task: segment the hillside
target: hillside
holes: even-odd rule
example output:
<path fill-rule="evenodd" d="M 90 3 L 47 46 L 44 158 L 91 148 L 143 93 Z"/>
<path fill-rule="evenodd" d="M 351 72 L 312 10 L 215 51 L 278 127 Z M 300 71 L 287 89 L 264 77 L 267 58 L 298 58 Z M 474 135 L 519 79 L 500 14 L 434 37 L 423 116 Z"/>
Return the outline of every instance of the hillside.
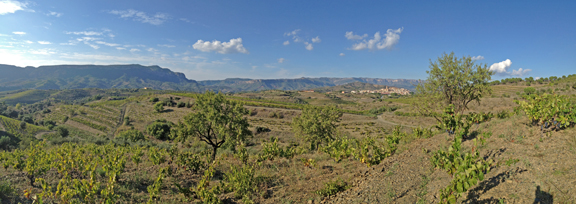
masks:
<path fill-rule="evenodd" d="M 197 81 L 189 79 L 182 73 L 174 72 L 169 69 L 156 66 L 128 65 L 61 65 L 33 67 L 20 67 L 0 64 L 0 91 L 6 91 L 24 89 L 51 89 L 112 88 L 142 88 L 146 87 L 158 90 L 177 90 L 199 92 L 210 90 L 226 92 L 237 92 L 271 90 L 300 90 L 339 85 L 355 82 L 359 82 L 393 86 L 413 90 L 417 80 L 401 79 L 355 78 L 309 78 L 287 79 L 241 79 L 237 78 L 221 80 L 215 80 Z"/>

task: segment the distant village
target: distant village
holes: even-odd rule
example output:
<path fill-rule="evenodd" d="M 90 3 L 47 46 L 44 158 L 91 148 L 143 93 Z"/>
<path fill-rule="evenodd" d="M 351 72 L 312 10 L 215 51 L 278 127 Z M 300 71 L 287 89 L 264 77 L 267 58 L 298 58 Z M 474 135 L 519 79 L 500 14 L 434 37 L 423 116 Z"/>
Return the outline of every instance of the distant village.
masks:
<path fill-rule="evenodd" d="M 379 93 L 385 95 L 389 95 L 395 93 L 399 95 L 410 95 L 410 91 L 406 89 L 402 88 L 392 87 L 385 86 L 387 87 L 377 90 L 362 90 L 354 91 L 356 90 L 350 91 L 341 91 L 341 93 L 363 94 L 375 93 Z M 307 90 L 305 91 L 301 91 L 304 92 L 314 92 L 314 90 Z M 333 92 L 326 92 L 327 94 L 331 94 Z"/>

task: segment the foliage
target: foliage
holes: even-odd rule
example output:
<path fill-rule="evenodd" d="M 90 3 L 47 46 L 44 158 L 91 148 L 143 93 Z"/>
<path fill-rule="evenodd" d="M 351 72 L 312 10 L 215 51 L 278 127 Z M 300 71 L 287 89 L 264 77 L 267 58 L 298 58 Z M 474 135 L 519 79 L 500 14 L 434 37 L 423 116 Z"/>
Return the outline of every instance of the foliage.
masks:
<path fill-rule="evenodd" d="M 69 133 L 68 129 L 64 127 L 59 126 L 55 128 L 57 133 L 57 135 L 59 135 L 61 137 L 68 137 Z"/>
<path fill-rule="evenodd" d="M 274 138 L 270 138 L 271 142 L 263 142 L 262 145 L 262 153 L 258 155 L 258 161 L 270 160 L 274 160 L 274 158 L 279 157 L 284 157 L 288 159 L 292 158 L 296 153 L 295 149 L 291 147 L 287 147 L 284 149 L 280 147 L 278 143 L 278 139 L 273 137 Z"/>
<path fill-rule="evenodd" d="M 468 103 L 475 101 L 479 103 L 483 96 L 491 94 L 491 89 L 489 82 L 493 74 L 485 64 L 476 65 L 474 60 L 469 56 L 465 56 L 461 58 L 455 57 L 454 53 L 444 54 L 434 62 L 430 61 L 430 70 L 426 72 L 429 74 L 428 78 L 416 86 L 416 95 L 418 95 L 420 100 L 416 100 L 413 104 L 420 113 L 424 115 L 428 115 L 433 112 L 440 110 L 449 105 L 453 105 L 456 113 L 463 114 L 464 110 L 468 109 Z M 437 116 L 436 119 L 440 120 Z"/>
<path fill-rule="evenodd" d="M 175 124 L 164 119 L 158 119 L 146 127 L 146 133 L 156 138 L 156 139 L 165 140 L 170 138 L 170 134 L 172 127 L 176 125 Z"/>
<path fill-rule="evenodd" d="M 334 159 L 335 162 L 339 162 L 344 159 L 350 157 L 355 149 L 354 150 L 354 146 L 356 143 L 356 139 L 341 138 L 337 138 L 337 139 L 331 141 L 324 146 L 320 148 L 321 151 L 326 153 L 331 156 L 330 157 Z"/>
<path fill-rule="evenodd" d="M 251 196 L 251 194 L 257 191 L 257 185 L 255 177 L 255 171 L 254 166 L 248 165 L 244 165 L 241 167 L 233 165 L 230 168 L 230 172 L 225 175 L 225 179 L 227 182 L 225 185 L 225 191 L 233 191 L 236 198 L 241 198 L 247 196 Z"/>
<path fill-rule="evenodd" d="M 345 191 L 347 189 L 351 187 L 345 182 L 341 179 L 339 178 L 335 180 L 327 182 L 323 185 L 326 186 L 322 189 L 315 191 L 315 193 L 321 196 L 325 197 L 337 194 L 339 192 Z"/>
<path fill-rule="evenodd" d="M 468 132 L 471 125 L 472 121 L 468 120 L 462 115 L 458 113 L 455 113 L 454 106 L 450 105 L 444 109 L 444 113 L 441 115 L 441 119 L 436 127 L 441 130 L 443 130 L 447 132 L 451 135 L 455 133 L 456 129 L 461 129 L 462 131 L 463 136 L 467 136 L 469 132 Z"/>
<path fill-rule="evenodd" d="M 305 142 L 309 142 L 311 149 L 317 149 L 320 144 L 324 142 L 328 142 L 334 139 L 333 136 L 336 130 L 336 123 L 340 121 L 340 117 L 343 116 L 341 112 L 337 110 L 335 106 L 320 107 L 316 106 L 307 106 L 302 110 L 302 114 L 298 117 L 294 117 L 292 124 L 293 129 L 296 135 L 302 138 Z"/>
<path fill-rule="evenodd" d="M 238 103 L 233 101 L 227 100 L 221 93 L 217 94 L 209 91 L 201 95 L 197 95 L 196 103 L 193 107 L 193 112 L 184 117 L 184 122 L 179 124 L 180 128 L 179 140 L 183 141 L 189 136 L 196 137 L 210 145 L 213 149 L 211 160 L 215 160 L 217 149 L 223 146 L 233 148 L 239 142 L 244 142 L 252 133 L 248 129 L 249 125 L 247 120 L 244 116 L 248 114 L 248 110 Z"/>
<path fill-rule="evenodd" d="M 157 102 L 154 106 L 154 110 L 159 113 L 162 113 L 160 112 L 164 111 L 164 103 L 162 102 Z"/>
<path fill-rule="evenodd" d="M 443 150 L 439 150 L 433 154 L 431 161 L 434 167 L 441 169 L 452 175 L 452 180 L 446 188 L 440 190 L 440 203 L 457 203 L 457 201 L 462 195 L 464 193 L 473 186 L 484 179 L 484 175 L 488 173 L 493 162 L 492 160 L 486 160 L 480 157 L 476 147 L 470 152 L 462 153 L 461 150 L 462 137 L 464 131 L 458 128 L 454 141 L 447 151 Z M 474 139 L 474 144 L 477 145 L 476 139 Z"/>
<path fill-rule="evenodd" d="M 82 119 L 78 117 L 73 117 L 69 119 L 71 120 L 80 123 L 84 124 L 84 125 L 88 126 L 97 130 L 99 130 L 103 132 L 107 132 L 108 130 L 109 129 L 105 126 L 99 125 L 91 122 L 87 120 Z"/>
<path fill-rule="evenodd" d="M 541 95 L 533 95 L 525 96 L 523 101 L 515 100 L 515 102 L 519 104 L 521 108 L 531 120 L 533 125 L 540 125 L 542 131 L 547 128 L 559 129 L 568 127 L 576 124 L 576 104 L 574 99 L 563 95 L 547 94 Z"/>
<path fill-rule="evenodd" d="M 121 138 L 132 142 L 136 142 L 142 140 L 146 140 L 146 139 L 143 133 L 138 130 L 132 129 L 134 130 L 126 130 L 121 132 L 116 135 L 117 138 Z"/>
<path fill-rule="evenodd" d="M 207 166 L 207 162 L 201 158 L 201 156 L 197 154 L 195 154 L 191 152 L 180 152 L 177 157 L 176 164 L 182 166 L 184 169 L 195 173 L 204 168 Z"/>
<path fill-rule="evenodd" d="M 208 204 L 221 204 L 222 202 L 217 195 L 221 193 L 222 190 L 220 186 L 215 186 L 210 189 L 208 188 L 211 180 L 214 175 L 215 169 L 214 171 L 214 166 L 210 166 L 204 173 L 204 175 L 195 188 L 193 187 L 189 189 L 183 188 L 179 185 L 175 184 L 178 189 L 182 194 L 188 198 L 194 197 L 199 199 L 201 203 Z"/>

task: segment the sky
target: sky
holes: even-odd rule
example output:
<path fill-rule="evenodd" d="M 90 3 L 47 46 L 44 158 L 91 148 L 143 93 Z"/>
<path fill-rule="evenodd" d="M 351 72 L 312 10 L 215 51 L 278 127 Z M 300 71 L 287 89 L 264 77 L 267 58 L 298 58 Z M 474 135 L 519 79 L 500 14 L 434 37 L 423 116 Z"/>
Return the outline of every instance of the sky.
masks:
<path fill-rule="evenodd" d="M 334 1 L 201 1 L 195 0 L 175 1 L 129 0 L 52 0 L 48 1 L 0 0 L 0 63 L 21 66 L 33 66 L 67 64 L 131 64 L 156 65 L 183 73 L 191 80 L 215 80 L 229 78 L 247 78 L 260 79 L 314 77 L 352 77 L 426 79 L 430 63 L 445 53 L 453 52 L 457 57 L 469 56 L 497 73 L 492 79 L 515 77 L 543 77 L 576 74 L 576 1 Z"/>

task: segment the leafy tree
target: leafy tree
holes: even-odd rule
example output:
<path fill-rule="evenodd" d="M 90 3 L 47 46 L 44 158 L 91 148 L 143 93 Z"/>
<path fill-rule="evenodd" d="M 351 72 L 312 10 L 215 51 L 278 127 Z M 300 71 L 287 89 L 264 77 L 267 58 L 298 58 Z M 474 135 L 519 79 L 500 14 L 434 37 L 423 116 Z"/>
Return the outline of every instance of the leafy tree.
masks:
<path fill-rule="evenodd" d="M 158 119 L 151 124 L 146 127 L 146 131 L 149 135 L 153 136 L 158 139 L 163 140 L 165 140 L 169 138 L 170 133 L 171 129 L 174 125 L 175 124 L 164 119 Z"/>
<path fill-rule="evenodd" d="M 532 87 L 528 87 L 524 89 L 524 93 L 527 95 L 530 95 L 536 93 L 536 89 Z"/>
<path fill-rule="evenodd" d="M 61 136 L 62 137 L 66 137 L 70 134 L 69 133 L 68 129 L 58 126 L 60 127 L 56 127 L 57 135 Z"/>
<path fill-rule="evenodd" d="M 249 125 L 245 116 L 249 111 L 237 102 L 225 99 L 224 95 L 220 93 L 216 94 L 210 91 L 203 94 L 198 95 L 195 104 L 192 108 L 193 112 L 184 117 L 183 123 L 180 123 L 179 140 L 183 141 L 189 136 L 198 138 L 211 146 L 213 150 L 211 158 L 215 160 L 217 149 L 221 147 L 234 148 L 237 142 L 244 142 L 248 137 L 252 135 L 251 131 L 248 129 Z"/>
<path fill-rule="evenodd" d="M 449 54 L 444 54 L 434 62 L 430 61 L 430 70 L 426 71 L 429 75 L 426 80 L 417 85 L 416 89 L 416 93 L 420 98 L 413 104 L 419 112 L 424 115 L 437 115 L 432 113 L 441 110 L 451 104 L 455 107 L 455 112 L 462 114 L 467 108 L 469 103 L 475 101 L 478 103 L 483 96 L 491 94 L 492 91 L 489 82 L 494 72 L 490 71 L 486 64 L 475 64 L 475 61 L 469 56 L 465 56 L 461 58 L 455 57 L 453 52 Z M 441 120 L 435 116 L 437 120 Z"/>
<path fill-rule="evenodd" d="M 302 111 L 302 114 L 298 117 L 294 117 L 292 124 L 293 129 L 296 135 L 302 138 L 305 142 L 309 142 L 311 149 L 316 149 L 320 143 L 329 141 L 334 139 L 333 136 L 336 130 L 336 123 L 340 121 L 342 114 L 335 106 L 320 107 L 318 106 L 305 106 Z"/>
<path fill-rule="evenodd" d="M 154 106 L 154 110 L 159 113 L 163 111 L 164 109 L 164 103 L 162 102 L 157 102 Z"/>

